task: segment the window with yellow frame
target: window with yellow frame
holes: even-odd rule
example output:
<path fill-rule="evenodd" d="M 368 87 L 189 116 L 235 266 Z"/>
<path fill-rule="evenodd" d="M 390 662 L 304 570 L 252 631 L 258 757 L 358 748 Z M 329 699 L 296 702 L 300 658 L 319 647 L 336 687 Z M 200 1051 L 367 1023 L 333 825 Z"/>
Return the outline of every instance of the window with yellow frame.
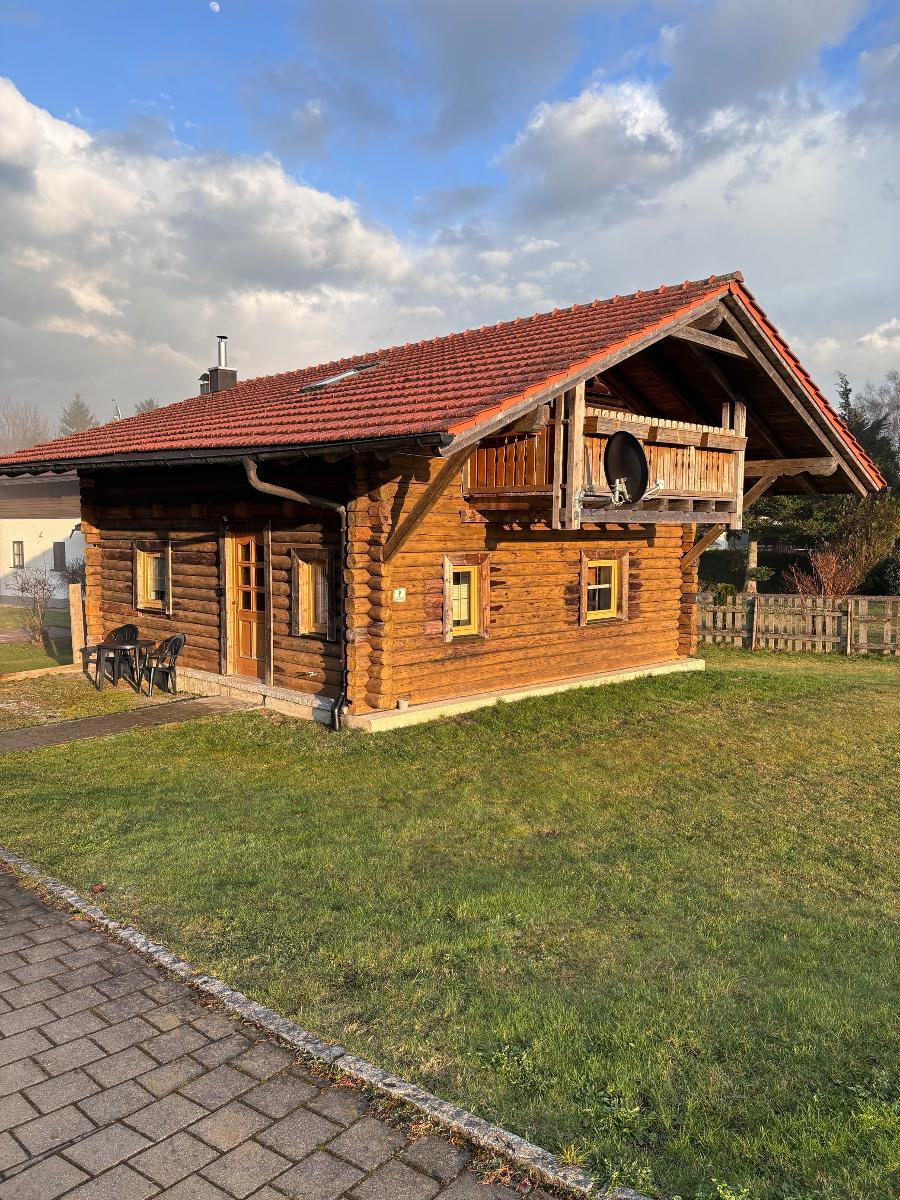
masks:
<path fill-rule="evenodd" d="M 294 550 L 292 554 L 292 598 L 291 631 L 294 636 L 319 637 L 334 641 L 334 609 L 331 591 L 331 576 L 328 552 L 316 551 L 303 552 Z"/>
<path fill-rule="evenodd" d="M 584 591 L 585 620 L 589 622 L 618 617 L 621 613 L 620 596 L 620 559 L 590 559 L 585 564 L 586 575 Z"/>
<path fill-rule="evenodd" d="M 169 571 L 168 552 L 165 547 L 154 546 L 145 548 L 136 547 L 134 564 L 135 584 L 135 607 L 139 609 L 167 612 L 169 605 Z"/>
<path fill-rule="evenodd" d="M 479 630 L 479 568 L 475 566 L 453 566 L 451 584 L 451 618 L 453 637 L 478 634 Z"/>

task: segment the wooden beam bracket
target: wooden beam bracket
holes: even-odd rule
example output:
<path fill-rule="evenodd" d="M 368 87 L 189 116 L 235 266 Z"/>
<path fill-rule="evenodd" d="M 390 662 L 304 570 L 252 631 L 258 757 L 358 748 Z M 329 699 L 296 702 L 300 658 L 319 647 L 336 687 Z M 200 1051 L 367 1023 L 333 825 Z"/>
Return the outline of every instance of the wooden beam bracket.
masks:
<path fill-rule="evenodd" d="M 683 569 L 692 565 L 704 551 L 708 549 L 729 526 L 723 524 L 715 524 L 683 555 L 681 561 Z M 743 510 L 746 511 L 775 481 L 778 477 L 778 473 L 773 473 L 758 480 L 743 497 Z"/>
<path fill-rule="evenodd" d="M 452 477 L 460 471 L 475 449 L 474 444 L 465 447 L 444 461 L 436 476 L 430 481 L 406 518 L 394 527 L 383 547 L 382 561 L 386 563 L 392 559 L 412 535 L 443 492 Z"/>

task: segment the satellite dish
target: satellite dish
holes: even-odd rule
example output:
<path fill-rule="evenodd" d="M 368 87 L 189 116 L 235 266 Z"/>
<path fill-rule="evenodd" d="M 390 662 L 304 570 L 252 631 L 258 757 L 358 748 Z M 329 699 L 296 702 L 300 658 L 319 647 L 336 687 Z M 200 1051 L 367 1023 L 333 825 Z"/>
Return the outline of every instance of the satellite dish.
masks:
<path fill-rule="evenodd" d="M 630 433 L 621 430 L 612 434 L 607 440 L 604 452 L 603 465 L 607 482 L 611 489 L 614 505 L 633 504 L 641 500 L 648 488 L 649 472 L 646 456 L 640 441 Z"/>

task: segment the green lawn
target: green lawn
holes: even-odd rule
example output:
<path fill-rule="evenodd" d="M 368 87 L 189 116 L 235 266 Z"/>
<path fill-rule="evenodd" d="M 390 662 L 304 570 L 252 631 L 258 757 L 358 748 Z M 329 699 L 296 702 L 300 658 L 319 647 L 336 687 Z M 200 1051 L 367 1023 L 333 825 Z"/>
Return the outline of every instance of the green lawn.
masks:
<path fill-rule="evenodd" d="M 893 1194 L 888 1172 L 900 1161 L 896 1034 L 900 662 L 719 652 L 705 674 L 663 678 L 509 705 L 449 722 L 381 735 L 343 734 L 248 714 L 120 736 L 98 758 L 96 742 L 5 758 L 2 841 L 79 890 L 103 880 L 103 905 L 235 986 L 369 1058 L 621 1182 L 668 1197 L 749 1196 L 756 1200 L 873 1200 Z"/>
<path fill-rule="evenodd" d="M 0 731 L 64 720 L 103 715 L 167 701 L 173 698 L 167 693 L 157 689 L 151 700 L 144 694 L 137 693 L 124 681 L 116 687 L 107 686 L 100 692 L 80 674 L 64 674 L 0 683 Z"/>
<path fill-rule="evenodd" d="M 49 636 L 44 647 L 34 646 L 28 643 L 0 643 L 0 675 L 66 664 L 72 662 L 68 609 L 48 609 L 46 620 Z M 0 605 L 0 632 L 6 632 L 23 628 L 23 610 L 16 606 Z"/>

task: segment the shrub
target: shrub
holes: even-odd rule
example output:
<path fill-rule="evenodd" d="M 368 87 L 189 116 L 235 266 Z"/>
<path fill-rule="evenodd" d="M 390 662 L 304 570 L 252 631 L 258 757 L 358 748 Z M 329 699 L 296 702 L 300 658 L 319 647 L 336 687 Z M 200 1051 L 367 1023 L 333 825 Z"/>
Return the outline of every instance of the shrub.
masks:
<path fill-rule="evenodd" d="M 85 561 L 83 557 L 79 557 L 66 564 L 65 568 L 55 571 L 56 574 L 68 584 L 79 584 L 84 588 L 86 576 Z"/>
<path fill-rule="evenodd" d="M 28 568 L 14 572 L 14 587 L 22 598 L 25 615 L 25 626 L 29 633 L 33 644 L 42 645 L 46 629 L 46 614 L 55 591 L 56 584 L 52 573 L 42 568 Z"/>
<path fill-rule="evenodd" d="M 900 595 L 900 554 L 896 553 L 880 562 L 865 580 L 863 591 L 871 595 L 882 596 L 895 596 Z"/>

